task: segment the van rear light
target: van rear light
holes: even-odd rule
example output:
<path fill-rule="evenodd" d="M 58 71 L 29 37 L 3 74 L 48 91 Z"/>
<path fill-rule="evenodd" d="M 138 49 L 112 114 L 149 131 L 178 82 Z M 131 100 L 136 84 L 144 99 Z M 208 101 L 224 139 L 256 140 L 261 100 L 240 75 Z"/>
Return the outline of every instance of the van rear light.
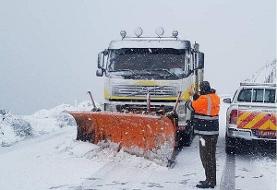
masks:
<path fill-rule="evenodd" d="M 231 111 L 230 115 L 229 124 L 237 124 L 238 114 L 238 110 L 235 109 Z"/>

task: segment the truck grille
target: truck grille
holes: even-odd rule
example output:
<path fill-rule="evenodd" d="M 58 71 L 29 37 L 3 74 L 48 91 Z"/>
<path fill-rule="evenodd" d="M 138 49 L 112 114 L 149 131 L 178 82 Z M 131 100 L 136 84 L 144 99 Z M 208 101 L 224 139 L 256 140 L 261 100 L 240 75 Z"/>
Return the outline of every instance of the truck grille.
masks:
<path fill-rule="evenodd" d="M 113 87 L 112 92 L 113 96 L 124 96 L 126 97 L 130 96 L 141 97 L 145 97 L 147 93 L 150 93 L 151 96 L 160 97 L 164 97 L 177 96 L 177 92 L 176 87 L 168 86 L 143 86 L 125 85 L 118 85 Z"/>

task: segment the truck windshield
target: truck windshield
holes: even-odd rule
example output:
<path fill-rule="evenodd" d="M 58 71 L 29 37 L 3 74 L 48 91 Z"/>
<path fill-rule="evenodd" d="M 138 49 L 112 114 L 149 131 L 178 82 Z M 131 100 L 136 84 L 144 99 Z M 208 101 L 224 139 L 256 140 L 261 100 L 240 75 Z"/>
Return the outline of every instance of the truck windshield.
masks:
<path fill-rule="evenodd" d="M 185 66 L 186 62 L 186 51 L 183 49 L 181 50 L 165 48 L 161 49 L 161 48 L 125 48 L 121 49 L 115 50 L 110 50 L 109 62 L 108 63 L 108 68 L 107 68 L 109 72 L 116 72 L 125 73 L 121 75 L 126 76 L 126 72 L 134 78 L 148 78 L 150 77 L 156 79 L 176 79 L 183 78 L 187 76 L 188 72 Z"/>

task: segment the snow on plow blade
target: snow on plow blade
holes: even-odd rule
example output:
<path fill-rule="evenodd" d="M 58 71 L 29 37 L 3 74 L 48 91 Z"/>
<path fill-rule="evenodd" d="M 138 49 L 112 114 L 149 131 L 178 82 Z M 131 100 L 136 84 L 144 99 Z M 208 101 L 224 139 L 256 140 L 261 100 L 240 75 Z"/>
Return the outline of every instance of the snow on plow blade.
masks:
<path fill-rule="evenodd" d="M 155 160 L 163 164 L 167 164 L 168 161 L 171 160 L 174 153 L 176 128 L 172 120 L 165 116 L 156 116 L 136 114 L 126 113 L 102 112 L 69 112 L 75 119 L 78 127 L 77 140 L 89 141 L 96 144 L 102 141 L 110 141 L 118 144 L 125 151 L 137 155 L 145 157 L 151 160 Z"/>

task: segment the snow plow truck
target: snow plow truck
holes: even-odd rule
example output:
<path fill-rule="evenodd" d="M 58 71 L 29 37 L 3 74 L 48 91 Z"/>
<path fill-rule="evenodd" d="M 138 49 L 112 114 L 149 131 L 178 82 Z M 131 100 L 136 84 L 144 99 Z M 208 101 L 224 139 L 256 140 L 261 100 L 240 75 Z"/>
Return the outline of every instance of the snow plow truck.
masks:
<path fill-rule="evenodd" d="M 161 27 L 156 30 L 157 37 L 144 37 L 142 29 L 138 28 L 135 32 L 135 37 L 128 37 L 126 31 L 120 31 L 122 39 L 120 40 L 111 41 L 108 48 L 98 54 L 98 68 L 95 75 L 104 78 L 104 97 L 105 101 L 102 110 L 96 108 L 88 112 L 69 112 L 76 119 L 77 126 L 77 140 L 89 141 L 95 144 L 103 141 L 117 143 L 121 149 L 135 155 L 142 156 L 151 160 L 156 160 L 167 164 L 174 159 L 175 150 L 182 145 L 189 145 L 193 138 L 193 127 L 190 122 L 191 113 L 186 107 L 186 102 L 191 99 L 191 91 L 197 91 L 200 83 L 203 79 L 204 69 L 204 53 L 199 51 L 199 44 L 195 42 L 192 48 L 190 41 L 178 39 L 178 31 L 173 31 L 171 37 L 163 37 L 164 31 Z"/>

